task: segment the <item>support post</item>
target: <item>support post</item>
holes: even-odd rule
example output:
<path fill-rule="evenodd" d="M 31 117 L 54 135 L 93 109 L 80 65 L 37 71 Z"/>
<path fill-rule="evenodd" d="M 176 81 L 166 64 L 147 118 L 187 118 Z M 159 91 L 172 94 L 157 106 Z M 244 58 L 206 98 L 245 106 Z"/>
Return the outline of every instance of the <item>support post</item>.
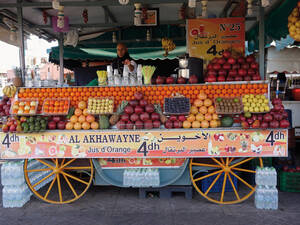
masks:
<path fill-rule="evenodd" d="M 18 28 L 18 32 L 19 50 L 19 55 L 21 74 L 21 78 L 24 85 L 25 82 L 25 57 L 24 32 L 23 19 L 23 15 L 22 6 L 18 6 L 17 9 Z M 22 0 L 17 0 L 17 3 L 22 3 Z"/>
<path fill-rule="evenodd" d="M 265 31 L 264 14 L 264 9 L 260 4 L 259 11 L 259 63 L 260 67 L 259 70 L 261 78 L 263 81 L 265 78 Z"/>
<path fill-rule="evenodd" d="M 63 54 L 64 56 L 64 51 L 63 47 L 64 47 L 63 45 L 64 37 L 62 32 L 60 32 L 59 35 L 59 59 L 60 71 L 59 82 L 58 82 L 61 87 L 64 83 L 64 63 L 63 61 L 64 59 Z"/>

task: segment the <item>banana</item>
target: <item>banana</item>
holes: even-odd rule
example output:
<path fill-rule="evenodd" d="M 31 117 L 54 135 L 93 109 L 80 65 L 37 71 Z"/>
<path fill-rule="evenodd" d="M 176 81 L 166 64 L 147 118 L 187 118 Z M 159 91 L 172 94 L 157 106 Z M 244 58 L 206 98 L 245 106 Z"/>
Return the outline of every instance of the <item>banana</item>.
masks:
<path fill-rule="evenodd" d="M 9 85 L 11 86 L 7 86 L 3 88 L 3 94 L 10 98 L 13 97 L 14 97 L 15 93 L 16 95 L 17 88 L 13 85 Z"/>

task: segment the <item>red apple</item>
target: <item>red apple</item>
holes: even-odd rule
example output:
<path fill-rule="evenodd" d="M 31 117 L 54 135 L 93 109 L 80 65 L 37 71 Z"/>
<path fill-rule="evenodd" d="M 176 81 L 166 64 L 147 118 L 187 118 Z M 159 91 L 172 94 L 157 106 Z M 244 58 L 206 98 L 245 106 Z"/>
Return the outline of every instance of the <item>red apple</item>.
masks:
<path fill-rule="evenodd" d="M 167 77 L 166 82 L 168 84 L 174 84 L 175 83 L 175 79 L 172 77 Z"/>

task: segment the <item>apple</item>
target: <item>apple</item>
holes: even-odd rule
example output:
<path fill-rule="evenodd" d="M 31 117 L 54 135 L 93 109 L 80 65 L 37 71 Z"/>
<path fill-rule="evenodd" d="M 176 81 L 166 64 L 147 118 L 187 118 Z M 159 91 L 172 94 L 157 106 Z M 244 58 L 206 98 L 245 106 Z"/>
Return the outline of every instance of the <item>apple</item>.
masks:
<path fill-rule="evenodd" d="M 174 84 L 175 83 L 175 79 L 172 77 L 167 77 L 166 82 L 168 84 Z"/>
<path fill-rule="evenodd" d="M 165 83 L 165 79 L 163 77 L 159 76 L 156 78 L 156 84 L 160 85 Z"/>
<path fill-rule="evenodd" d="M 173 122 L 177 120 L 177 116 L 173 115 L 171 116 L 170 116 L 169 120 Z"/>
<path fill-rule="evenodd" d="M 182 77 L 180 77 L 177 79 L 177 83 L 180 84 L 186 84 L 186 79 Z"/>
<path fill-rule="evenodd" d="M 66 125 L 67 124 L 63 121 L 59 121 L 57 124 L 57 128 L 60 130 L 64 130 Z"/>

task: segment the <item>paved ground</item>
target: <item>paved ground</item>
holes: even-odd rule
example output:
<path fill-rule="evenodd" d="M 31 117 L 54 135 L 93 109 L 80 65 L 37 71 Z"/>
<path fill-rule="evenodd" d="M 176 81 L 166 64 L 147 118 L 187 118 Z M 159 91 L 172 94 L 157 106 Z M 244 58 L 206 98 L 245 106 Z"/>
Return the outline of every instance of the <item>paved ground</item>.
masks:
<path fill-rule="evenodd" d="M 247 200 L 247 201 L 237 205 L 220 206 L 208 202 L 195 192 L 193 200 L 186 200 L 182 195 L 177 195 L 169 200 L 165 200 L 154 197 L 146 199 L 138 199 L 138 189 L 124 189 L 113 187 L 103 187 L 93 186 L 81 199 L 72 204 L 60 206 L 43 203 L 39 200 L 32 197 L 30 202 L 26 204 L 23 208 L 15 209 L 8 209 L 0 208 L 0 225 L 15 225 L 19 224 L 24 225 L 76 225 L 78 224 L 83 225 L 87 224 L 94 225 L 190 225 L 198 224 L 213 225 L 243 225 L 247 224 L 252 225 L 287 225 L 300 224 L 300 193 L 280 193 L 280 197 L 279 210 L 273 211 L 257 210 L 254 206 L 254 202 L 253 198 Z"/>

